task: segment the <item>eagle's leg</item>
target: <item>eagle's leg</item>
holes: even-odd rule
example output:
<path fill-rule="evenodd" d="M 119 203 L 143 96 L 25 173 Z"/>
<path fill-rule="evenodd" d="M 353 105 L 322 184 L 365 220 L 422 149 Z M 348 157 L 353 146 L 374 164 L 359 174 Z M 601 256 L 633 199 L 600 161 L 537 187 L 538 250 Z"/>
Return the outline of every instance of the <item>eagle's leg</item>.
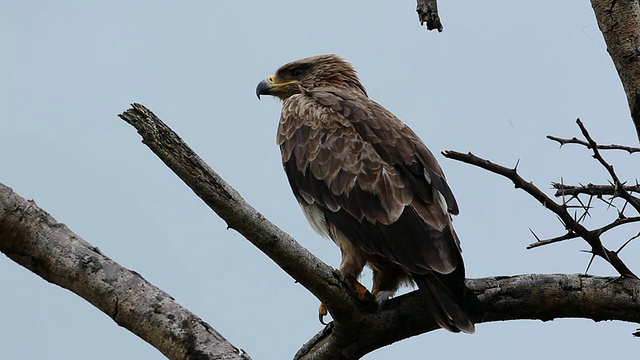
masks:
<path fill-rule="evenodd" d="M 366 287 L 359 282 L 358 279 L 367 262 L 366 255 L 363 251 L 353 245 L 341 232 L 334 228 L 333 228 L 331 233 L 335 243 L 340 247 L 342 256 L 341 262 L 339 270 L 357 294 L 357 298 L 361 301 L 366 301 L 371 298 L 371 296 Z M 321 303 L 318 310 L 320 322 L 325 325 L 323 319 L 327 314 L 327 308 Z"/>
<path fill-rule="evenodd" d="M 372 294 L 375 298 L 377 302 L 381 305 L 391 298 L 397 289 L 398 285 L 394 278 L 385 275 L 386 273 L 374 270 L 373 275 L 373 281 Z"/>
<path fill-rule="evenodd" d="M 363 251 L 356 247 L 349 241 L 343 238 L 343 241 L 339 241 L 338 245 L 340 246 L 342 257 L 339 270 L 353 288 L 356 293 L 359 300 L 362 301 L 366 301 L 369 293 L 366 287 L 361 284 L 358 280 L 366 263 L 367 263 L 366 255 Z"/>
<path fill-rule="evenodd" d="M 376 257 L 371 257 L 369 264 L 373 271 L 373 281 L 372 294 L 375 298 L 377 302 L 381 305 L 393 296 L 401 284 L 410 282 L 410 276 L 400 266 L 385 259 Z"/>

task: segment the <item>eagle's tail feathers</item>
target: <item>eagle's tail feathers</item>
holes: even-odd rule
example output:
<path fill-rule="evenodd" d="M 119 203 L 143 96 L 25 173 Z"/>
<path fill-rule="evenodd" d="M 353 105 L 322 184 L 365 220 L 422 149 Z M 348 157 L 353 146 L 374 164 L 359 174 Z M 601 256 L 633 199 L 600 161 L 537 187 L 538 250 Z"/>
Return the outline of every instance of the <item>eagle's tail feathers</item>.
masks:
<path fill-rule="evenodd" d="M 478 318 L 478 311 L 475 309 L 479 303 L 478 299 L 472 294 L 469 295 L 474 299 L 466 299 L 470 297 L 463 294 L 460 296 L 455 296 L 441 281 L 431 274 L 425 275 L 414 275 L 414 279 L 420 290 L 427 302 L 429 309 L 435 320 L 442 328 L 456 333 L 461 331 L 470 334 L 475 333 L 474 319 Z M 464 288 L 462 289 L 468 291 L 468 289 Z"/>

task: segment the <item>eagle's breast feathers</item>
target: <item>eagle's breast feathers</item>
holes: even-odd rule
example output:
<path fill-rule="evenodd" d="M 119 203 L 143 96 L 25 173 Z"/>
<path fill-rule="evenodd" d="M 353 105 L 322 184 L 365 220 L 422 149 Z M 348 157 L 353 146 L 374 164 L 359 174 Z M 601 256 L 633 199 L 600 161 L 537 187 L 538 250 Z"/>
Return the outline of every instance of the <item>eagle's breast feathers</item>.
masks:
<path fill-rule="evenodd" d="M 441 232 L 451 224 L 446 197 L 432 185 L 434 178 L 444 180 L 439 167 L 434 170 L 426 169 L 419 158 L 419 147 L 423 147 L 428 157 L 432 156 L 413 132 L 391 113 L 364 95 L 342 89 L 321 88 L 292 96 L 284 100 L 277 135 L 277 142 L 281 149 L 283 164 L 295 195 L 303 208 L 314 229 L 324 235 L 330 233 L 317 213 L 327 210 L 333 213 L 345 212 L 360 222 L 365 221 L 374 225 L 390 226 L 398 221 L 405 211 L 415 213 L 430 231 Z M 447 273 L 455 269 L 457 256 L 457 238 L 452 243 L 449 238 L 443 238 L 443 244 L 437 244 L 438 251 L 432 255 L 442 257 L 436 261 L 422 261 L 420 268 L 430 270 L 434 268 Z M 374 240 L 402 242 L 406 239 L 384 239 L 373 236 L 360 244 L 376 254 L 381 246 L 372 244 Z M 386 254 L 402 265 L 402 254 Z M 453 198 L 448 186 L 442 189 Z M 418 243 L 427 239 L 410 239 Z"/>

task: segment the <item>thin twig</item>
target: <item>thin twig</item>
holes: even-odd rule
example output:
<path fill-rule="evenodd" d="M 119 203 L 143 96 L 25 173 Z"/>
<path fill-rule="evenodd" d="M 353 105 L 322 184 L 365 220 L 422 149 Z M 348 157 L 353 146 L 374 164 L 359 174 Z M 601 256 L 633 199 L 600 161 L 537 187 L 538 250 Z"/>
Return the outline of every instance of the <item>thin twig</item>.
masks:
<path fill-rule="evenodd" d="M 570 231 L 565 234 L 560 236 L 548 239 L 541 239 L 536 236 L 537 241 L 528 245 L 526 249 L 530 249 L 559 242 L 563 241 L 577 238 L 582 236 Z M 595 229 L 589 231 L 600 235 L 610 230 L 619 226 L 631 223 L 640 222 L 640 215 L 639 217 L 623 218 L 619 218 L 608 224 L 604 226 Z"/>
<path fill-rule="evenodd" d="M 590 268 L 593 263 L 594 258 L 595 260 L 596 255 L 594 254 L 592 254 L 588 263 L 587 268 L 586 268 L 584 273 L 586 274 L 584 275 L 588 274 L 588 272 Z"/>
<path fill-rule="evenodd" d="M 639 233 L 632 237 L 623 244 L 623 245 L 615 252 L 618 253 L 623 250 L 623 248 L 627 246 L 630 242 L 640 237 L 640 231 Z"/>
<path fill-rule="evenodd" d="M 574 137 L 570 139 L 557 137 L 556 136 L 548 135 L 547 138 L 554 141 L 558 142 L 562 146 L 566 144 L 577 144 L 582 145 L 588 148 L 591 148 L 591 145 L 587 142 L 583 140 L 578 139 Z M 621 145 L 612 144 L 608 145 L 602 145 L 598 144 L 596 149 L 605 150 L 621 150 L 626 151 L 630 154 L 637 153 L 635 152 L 640 152 L 640 148 Z"/>
<path fill-rule="evenodd" d="M 580 237 L 580 236 L 573 232 L 569 231 L 564 235 L 548 239 L 537 239 L 537 241 L 528 245 L 526 249 L 531 249 L 537 247 L 559 242 L 566 240 L 574 239 Z"/>

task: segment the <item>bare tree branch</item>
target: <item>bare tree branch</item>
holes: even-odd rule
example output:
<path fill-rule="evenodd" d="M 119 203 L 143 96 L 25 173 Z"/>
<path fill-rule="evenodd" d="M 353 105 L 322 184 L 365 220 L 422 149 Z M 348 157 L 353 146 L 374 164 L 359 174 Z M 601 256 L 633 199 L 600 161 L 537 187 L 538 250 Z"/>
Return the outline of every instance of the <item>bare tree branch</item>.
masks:
<path fill-rule="evenodd" d="M 132 108 L 119 115 L 124 120 L 135 128 L 142 137 L 144 143 L 214 211 L 227 223 L 228 227 L 236 230 L 262 251 L 298 282 L 315 295 L 327 308 L 335 320 L 350 319 L 360 312 L 360 309 L 369 305 L 358 302 L 353 291 L 349 291 L 349 286 L 340 273 L 320 260 L 303 247 L 290 236 L 269 221 L 248 203 L 194 152 L 189 147 L 179 136 L 147 108 L 139 104 L 132 104 Z"/>
<path fill-rule="evenodd" d="M 601 185 L 591 184 L 575 186 L 576 185 L 568 185 L 552 182 L 552 187 L 556 189 L 554 196 L 558 197 L 563 196 L 576 196 L 582 194 L 599 197 L 606 196 L 604 195 L 614 196 L 617 190 L 613 185 Z M 623 185 L 622 187 L 628 192 L 640 192 L 640 185 Z M 640 199 L 633 197 L 639 200 Z"/>
<path fill-rule="evenodd" d="M 640 321 L 640 305 L 636 300 L 640 294 L 640 281 L 628 278 L 615 278 L 594 277 L 586 275 L 524 275 L 467 280 L 467 286 L 474 290 L 482 302 L 487 315 L 483 322 L 489 322 L 522 319 L 529 319 L 547 321 L 559 318 L 584 318 L 596 321 L 613 320 L 627 321 L 636 323 Z M 415 310 L 425 308 L 422 299 L 416 291 L 391 300 L 373 316 L 365 318 L 360 324 L 361 328 L 377 334 L 374 342 L 360 331 L 348 339 L 351 343 L 342 345 L 345 329 L 330 324 L 303 346 L 293 359 L 356 359 L 380 347 L 408 337 L 439 329 L 428 313 Z"/>
<path fill-rule="evenodd" d="M 590 0 L 600 29 L 604 37 L 610 55 L 616 68 L 626 94 L 632 118 L 640 141 L 640 6 L 637 0 Z"/>
<path fill-rule="evenodd" d="M 443 31 L 443 26 L 439 17 L 437 6 L 437 0 L 417 0 L 417 11 L 421 26 L 426 24 L 427 30 L 432 30 L 437 29 L 439 33 Z"/>
<path fill-rule="evenodd" d="M 578 139 L 574 137 L 570 139 L 557 137 L 556 136 L 548 135 L 547 138 L 554 141 L 558 142 L 562 146 L 566 144 L 577 144 L 582 145 L 588 148 L 591 148 L 591 145 L 587 142 L 583 140 Z M 621 145 L 612 144 L 608 145 L 604 145 L 598 144 L 596 149 L 607 150 L 622 150 L 626 151 L 630 154 L 637 153 L 635 152 L 640 152 L 640 148 Z"/>
<path fill-rule="evenodd" d="M 590 231 L 597 234 L 602 234 L 606 232 L 619 226 L 629 224 L 629 223 L 640 222 L 640 216 L 635 217 L 630 217 L 618 218 L 608 224 Z M 537 247 L 546 245 L 566 240 L 573 239 L 580 237 L 582 237 L 574 232 L 569 231 L 564 235 L 560 236 L 549 239 L 537 239 L 537 241 L 528 245 L 526 249 L 531 249 Z"/>
<path fill-rule="evenodd" d="M 608 163 L 602 156 L 599 151 L 596 143 L 591 137 L 586 128 L 579 118 L 576 122 L 577 123 L 583 135 L 586 139 L 590 146 L 593 152 L 593 157 L 600 162 L 601 165 L 608 171 L 610 176 L 613 181 L 613 184 L 616 191 L 615 195 L 620 197 L 627 201 L 639 214 L 640 212 L 640 202 L 639 202 L 625 190 L 624 185 L 620 180 L 614 170 L 613 166 Z"/>
<path fill-rule="evenodd" d="M 516 169 L 507 168 L 476 156 L 471 153 L 466 154 L 453 151 L 444 151 L 442 154 L 446 157 L 480 167 L 491 172 L 501 175 L 512 181 L 516 188 L 520 188 L 537 200 L 546 208 L 556 214 L 568 232 L 568 234 L 576 234 L 587 242 L 591 247 L 592 253 L 603 258 L 608 262 L 623 276 L 631 277 L 637 280 L 637 277 L 624 263 L 619 257 L 617 253 L 609 250 L 605 248 L 601 241 L 599 229 L 593 230 L 588 230 L 575 219 L 567 210 L 566 206 L 557 203 L 547 196 L 537 187 L 532 183 L 525 180 L 517 173 Z"/>
<path fill-rule="evenodd" d="M 230 343 L 207 323 L 181 306 L 168 294 L 149 283 L 137 273 L 122 267 L 68 229 L 64 224 L 59 223 L 32 201 L 25 200 L 0 183 L 0 251 L 16 262 L 48 281 L 71 291 L 85 299 L 110 317 L 119 325 L 129 330 L 153 346 L 170 359 L 229 359 L 246 360 L 251 358 Z"/>
<path fill-rule="evenodd" d="M 599 150 L 607 150 L 611 149 L 622 150 L 632 153 L 640 150 L 640 149 L 621 145 L 600 145 L 595 142 L 580 119 L 576 119 L 577 124 L 586 140 L 581 140 L 576 138 L 568 139 L 559 138 L 554 136 L 547 136 L 547 138 L 559 142 L 561 146 L 568 144 L 579 144 L 592 150 L 593 156 L 607 171 L 612 179 L 609 185 L 596 185 L 590 184 L 577 186 L 567 185 L 560 183 L 552 183 L 552 187 L 557 190 L 554 195 L 563 199 L 564 208 L 574 207 L 583 209 L 584 213 L 577 221 L 579 222 L 588 215 L 594 197 L 607 204 L 607 207 L 615 207 L 619 216 L 610 223 L 597 229 L 591 230 L 592 233 L 601 234 L 621 225 L 640 221 L 640 217 L 636 216 L 630 217 L 624 214 L 628 204 L 636 210 L 636 214 L 640 214 L 640 199 L 631 193 L 640 191 L 640 185 L 627 185 L 621 181 L 614 170 L 613 166 L 606 161 Z M 537 238 L 537 242 L 530 244 L 528 248 L 536 247 L 578 237 L 579 234 L 569 230 L 565 235 L 543 240 Z M 614 202 L 618 198 L 625 200 L 619 210 Z M 585 206 L 579 195 L 587 195 L 589 200 Z M 567 205 L 574 200 L 579 202 L 579 206 Z M 624 246 L 622 246 L 616 253 L 620 252 Z M 565 196 L 570 196 L 568 202 Z M 609 200 L 603 197 L 610 196 Z M 630 242 L 632 238 L 625 245 Z"/>

